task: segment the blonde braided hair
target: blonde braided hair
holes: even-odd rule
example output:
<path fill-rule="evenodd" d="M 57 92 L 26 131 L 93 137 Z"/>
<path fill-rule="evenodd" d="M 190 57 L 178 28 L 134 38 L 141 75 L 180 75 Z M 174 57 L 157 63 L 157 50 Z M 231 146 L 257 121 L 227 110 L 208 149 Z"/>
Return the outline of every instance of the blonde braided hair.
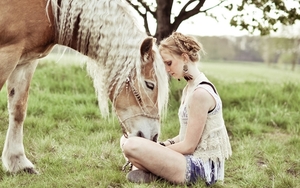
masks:
<path fill-rule="evenodd" d="M 168 50 L 172 53 L 180 56 L 181 55 L 184 53 L 186 53 L 189 57 L 192 62 L 196 62 L 200 60 L 200 56 L 199 52 L 204 51 L 201 43 L 200 43 L 193 37 L 184 35 L 178 32 L 173 32 L 172 35 L 161 41 L 159 48 L 160 51 L 164 50 L 162 49 L 166 49 Z"/>

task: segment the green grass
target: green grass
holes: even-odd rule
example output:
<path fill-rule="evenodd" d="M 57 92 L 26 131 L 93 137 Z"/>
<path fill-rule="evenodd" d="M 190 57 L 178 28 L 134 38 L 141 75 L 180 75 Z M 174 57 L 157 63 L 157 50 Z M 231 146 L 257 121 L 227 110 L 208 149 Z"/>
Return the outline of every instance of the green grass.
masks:
<path fill-rule="evenodd" d="M 119 187 L 159 187 L 166 188 L 175 186 L 164 181 L 143 185 L 138 185 L 130 183 L 125 179 L 125 173 L 121 171 L 121 167 L 125 163 L 119 145 L 119 139 L 122 134 L 120 126 L 114 115 L 107 119 L 102 119 L 97 105 L 97 101 L 92 83 L 85 70 L 84 66 L 75 66 L 66 58 L 56 63 L 46 58 L 38 67 L 31 86 L 27 118 L 24 127 L 24 144 L 27 157 L 34 163 L 41 175 L 32 175 L 24 173 L 12 175 L 0 170 L 0 187 L 108 187 L 112 188 Z M 261 64 L 235 63 L 202 63 L 201 68 L 216 86 L 223 100 L 224 116 L 233 149 L 233 156 L 226 162 L 225 183 L 219 182 L 212 187 L 249 188 L 274 187 L 279 188 L 300 187 L 300 140 L 299 99 L 300 88 L 299 84 L 300 76 L 298 72 L 291 72 L 280 69 L 268 68 Z M 162 125 L 162 140 L 176 135 L 179 127 L 177 116 L 177 110 L 182 89 L 186 81 L 172 80 L 168 114 Z M 0 150 L 2 151 L 8 123 L 8 117 L 6 99 L 6 91 L 4 87 L 0 93 Z M 205 187 L 202 181 L 194 187 Z"/>

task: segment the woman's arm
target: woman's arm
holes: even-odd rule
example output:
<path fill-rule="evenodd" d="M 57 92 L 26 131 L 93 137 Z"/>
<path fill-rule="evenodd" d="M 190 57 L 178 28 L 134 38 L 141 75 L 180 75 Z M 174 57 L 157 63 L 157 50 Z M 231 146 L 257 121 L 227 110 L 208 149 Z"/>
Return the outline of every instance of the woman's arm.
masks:
<path fill-rule="evenodd" d="M 172 144 L 177 143 L 180 141 L 179 135 L 176 136 L 171 139 L 167 139 L 166 141 L 162 142 L 159 143 L 164 146 L 168 146 Z M 170 143 L 173 142 L 175 143 Z"/>
<path fill-rule="evenodd" d="M 189 99 L 188 104 L 188 122 L 186 134 L 184 140 L 175 144 L 167 146 L 170 148 L 180 153 L 185 154 L 192 154 L 195 150 L 199 142 L 203 132 L 205 124 L 206 124 L 208 112 L 209 110 L 213 109 L 216 103 L 213 97 L 206 90 L 202 88 L 197 88 L 192 94 Z"/>

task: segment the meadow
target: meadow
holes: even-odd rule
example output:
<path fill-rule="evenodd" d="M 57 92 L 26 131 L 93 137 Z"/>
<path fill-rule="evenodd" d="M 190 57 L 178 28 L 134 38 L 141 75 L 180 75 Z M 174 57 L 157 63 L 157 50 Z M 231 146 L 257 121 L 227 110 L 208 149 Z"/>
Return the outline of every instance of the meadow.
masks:
<path fill-rule="evenodd" d="M 103 119 L 100 114 L 92 82 L 85 70 L 85 65 L 71 63 L 78 58 L 65 58 L 57 62 L 51 59 L 44 59 L 38 66 L 31 85 L 27 117 L 24 126 L 24 144 L 27 157 L 33 162 L 40 173 L 39 175 L 32 175 L 24 173 L 10 174 L 0 168 L 0 187 L 24 187 L 28 188 L 65 187 L 136 188 L 157 187 L 165 188 L 186 186 L 176 186 L 162 180 L 148 184 L 137 185 L 126 181 L 126 174 L 120 170 L 125 163 L 119 145 L 119 139 L 122 134 L 121 128 L 117 119 L 112 113 L 108 119 Z M 223 101 L 223 112 L 233 151 L 233 155 L 226 163 L 225 181 L 216 183 L 212 188 L 295 188 L 300 187 L 300 120 L 299 116 L 300 92 L 300 74 L 279 68 L 269 68 L 262 64 L 248 63 L 204 62 L 199 67 L 216 86 Z M 174 136 L 178 133 L 179 125 L 177 119 L 177 110 L 182 89 L 185 84 L 185 80 L 170 80 L 171 89 L 168 113 L 162 123 L 160 141 Z M 2 151 L 8 124 L 6 90 L 5 86 L 0 92 L 0 150 Z M 206 187 L 202 181 L 191 187 Z"/>

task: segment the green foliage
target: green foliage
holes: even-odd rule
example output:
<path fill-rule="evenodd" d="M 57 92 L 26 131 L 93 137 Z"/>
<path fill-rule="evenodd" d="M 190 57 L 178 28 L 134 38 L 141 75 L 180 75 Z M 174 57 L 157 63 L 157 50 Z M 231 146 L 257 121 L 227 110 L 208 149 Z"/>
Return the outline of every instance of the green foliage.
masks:
<path fill-rule="evenodd" d="M 65 66 L 50 62 L 39 65 L 33 79 L 30 91 L 27 119 L 24 124 L 24 144 L 27 157 L 34 163 L 41 174 L 37 176 L 24 173 L 11 175 L 0 169 L 0 187 L 133 187 L 185 187 L 183 186 L 176 186 L 164 181 L 154 182 L 148 185 L 136 185 L 128 182 L 121 168 L 125 161 L 119 147 L 119 139 L 122 134 L 118 121 L 113 114 L 106 120 L 101 118 L 91 80 L 86 73 L 85 68 L 69 64 Z M 230 137 L 233 150 L 233 155 L 226 163 L 225 183 L 220 182 L 211 187 L 250 187 L 297 187 L 300 183 L 300 147 L 300 125 L 298 114 L 300 98 L 299 74 L 288 72 L 284 70 L 276 70 L 251 64 L 223 63 L 203 63 L 202 69 L 208 77 L 216 86 L 222 98 L 224 117 Z M 170 80 L 171 88 L 168 114 L 162 125 L 162 134 L 160 138 L 162 140 L 175 136 L 178 132 L 179 126 L 177 114 L 182 90 L 185 84 L 185 80 Z M 5 87 L 0 93 L 0 144 L 0 150 L 2 150 L 8 123 L 8 117 L 6 99 L 6 92 Z M 206 187 L 203 182 L 199 182 L 194 187 Z"/>
<path fill-rule="evenodd" d="M 266 0 L 243 0 L 237 4 L 230 4 L 224 7 L 231 11 L 235 11 L 240 12 L 233 16 L 230 22 L 232 26 L 240 27 L 242 30 L 246 30 L 252 33 L 257 30 L 259 31 L 261 35 L 269 35 L 271 31 L 277 31 L 277 24 L 279 23 L 285 25 L 293 25 L 298 20 L 300 20 L 300 16 L 299 7 L 300 5 L 298 0 L 290 0 L 288 5 L 285 1 L 278 0 L 274 1 Z"/>
<path fill-rule="evenodd" d="M 292 64 L 293 60 L 293 53 L 289 52 L 287 52 L 282 54 L 281 54 L 278 59 L 277 61 L 279 65 L 280 64 L 285 65 Z"/>
<path fill-rule="evenodd" d="M 195 38 L 203 44 L 206 55 L 202 59 L 206 61 L 243 61 L 256 62 L 260 63 L 263 62 L 271 64 L 277 63 L 276 67 L 277 66 L 284 66 L 290 70 L 292 64 L 300 64 L 300 55 L 297 60 L 297 53 L 298 45 L 294 44 L 297 39 L 281 37 L 270 37 L 248 36 L 235 37 L 223 36 L 195 36 Z"/>

